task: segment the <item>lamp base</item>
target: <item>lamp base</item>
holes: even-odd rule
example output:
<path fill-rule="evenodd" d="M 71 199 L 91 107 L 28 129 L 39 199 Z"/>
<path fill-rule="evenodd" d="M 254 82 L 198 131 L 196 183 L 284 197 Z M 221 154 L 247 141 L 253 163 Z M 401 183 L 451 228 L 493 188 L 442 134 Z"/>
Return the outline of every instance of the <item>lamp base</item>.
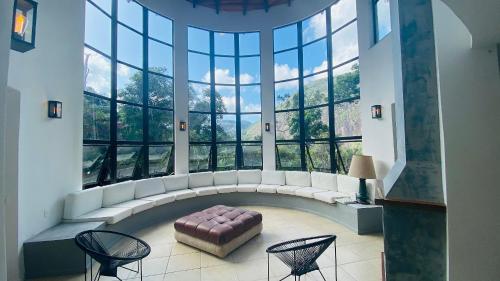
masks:
<path fill-rule="evenodd" d="M 366 179 L 364 179 L 360 178 L 360 182 L 358 194 L 356 196 L 357 202 L 360 204 L 364 204 L 366 205 L 370 204 L 369 200 L 368 191 L 367 193 Z"/>

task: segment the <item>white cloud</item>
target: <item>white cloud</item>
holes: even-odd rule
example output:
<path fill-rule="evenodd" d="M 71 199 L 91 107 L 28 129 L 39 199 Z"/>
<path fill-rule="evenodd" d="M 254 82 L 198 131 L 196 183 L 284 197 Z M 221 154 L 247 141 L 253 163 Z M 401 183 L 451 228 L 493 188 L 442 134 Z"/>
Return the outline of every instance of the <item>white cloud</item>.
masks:
<path fill-rule="evenodd" d="M 254 79 L 255 78 L 251 75 L 247 73 L 244 73 L 240 74 L 240 83 L 243 84 L 248 84 L 253 83 Z"/>
<path fill-rule="evenodd" d="M 321 12 L 310 19 L 309 24 L 304 31 L 306 41 L 311 41 L 317 38 L 318 38 L 322 37 L 326 35 L 326 16 L 325 12 Z"/>
<path fill-rule="evenodd" d="M 244 112 L 260 112 L 261 110 L 261 106 L 257 104 L 248 104 L 244 106 Z"/>
<path fill-rule="evenodd" d="M 314 68 L 312 73 L 315 73 L 328 69 L 328 64 L 327 60 L 325 60 L 321 63 L 322 64 Z"/>
<path fill-rule="evenodd" d="M 337 28 L 356 17 L 356 1 L 354 0 L 341 0 L 343 1 L 338 1 L 337 4 L 333 5 L 331 8 L 332 25 L 336 28 Z"/>
<path fill-rule="evenodd" d="M 275 64 L 274 68 L 275 74 L 275 81 L 279 81 L 298 77 L 298 68 L 292 68 L 287 64 L 282 65 L 278 64 Z"/>
<path fill-rule="evenodd" d="M 84 56 L 84 65 L 86 73 L 85 82 L 85 89 L 91 88 L 98 93 L 105 94 L 110 94 L 110 89 L 111 69 L 110 62 L 103 57 L 94 52 L 90 50 L 86 49 Z"/>
<path fill-rule="evenodd" d="M 236 97 L 232 96 L 233 97 L 222 96 L 222 101 L 225 107 L 228 112 L 235 112 L 236 104 Z"/>
<path fill-rule="evenodd" d="M 215 71 L 215 81 L 216 83 L 225 84 L 235 84 L 235 77 L 230 74 L 230 70 L 228 69 L 222 69 L 216 68 Z M 255 79 L 252 75 L 245 73 L 244 73 L 240 75 L 240 83 L 244 84 L 248 84 L 252 83 Z M 210 72 L 208 72 L 203 76 L 202 81 L 208 83 L 210 82 Z"/>

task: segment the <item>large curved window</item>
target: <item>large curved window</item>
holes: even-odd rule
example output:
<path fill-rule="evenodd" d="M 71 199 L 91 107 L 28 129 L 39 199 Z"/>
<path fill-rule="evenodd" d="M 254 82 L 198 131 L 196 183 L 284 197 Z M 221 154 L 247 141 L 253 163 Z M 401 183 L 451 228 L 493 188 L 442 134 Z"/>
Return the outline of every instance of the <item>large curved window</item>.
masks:
<path fill-rule="evenodd" d="M 133 1 L 122 0 L 102 1 L 87 0 L 86 8 L 84 63 L 85 69 L 83 133 L 83 183 L 85 187 L 129 179 L 135 179 L 173 173 L 173 142 L 174 138 L 173 121 L 173 98 L 172 21 L 150 11 Z"/>
<path fill-rule="evenodd" d="M 190 27 L 188 31 L 189 91 L 189 171 L 195 171 L 262 168 L 262 156 L 260 62 L 259 33 L 219 33 Z"/>
<path fill-rule="evenodd" d="M 275 113 L 276 129 L 276 160 L 278 169 L 291 170 L 313 170 L 345 173 L 352 155 L 361 151 L 361 141 L 359 105 L 359 77 L 356 8 L 354 0 L 342 0 L 331 7 L 303 21 L 274 30 Z"/>

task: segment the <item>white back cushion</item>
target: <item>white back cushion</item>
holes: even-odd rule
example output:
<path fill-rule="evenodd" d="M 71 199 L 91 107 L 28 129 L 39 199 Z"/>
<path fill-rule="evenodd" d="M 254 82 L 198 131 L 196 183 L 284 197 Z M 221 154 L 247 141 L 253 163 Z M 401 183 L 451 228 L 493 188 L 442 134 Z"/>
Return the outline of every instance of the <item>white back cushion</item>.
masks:
<path fill-rule="evenodd" d="M 239 170 L 238 173 L 238 184 L 260 184 L 261 182 L 262 174 L 261 170 Z"/>
<path fill-rule="evenodd" d="M 150 179 L 146 179 L 140 180 L 135 182 L 135 198 L 141 198 L 159 194 L 165 193 L 165 187 L 161 178 L 148 178 Z"/>
<path fill-rule="evenodd" d="M 224 171 L 214 172 L 213 175 L 214 181 L 214 185 L 226 185 L 237 184 L 238 180 L 237 171 L 235 170 L 231 170 L 233 171 Z"/>
<path fill-rule="evenodd" d="M 350 194 L 357 193 L 359 189 L 359 179 L 345 175 L 338 174 L 337 179 L 338 187 L 338 191 L 343 193 Z"/>
<path fill-rule="evenodd" d="M 103 191 L 103 187 L 97 187 L 72 193 L 66 196 L 65 200 L 64 211 L 64 219 L 74 219 L 84 214 L 102 208 Z"/>
<path fill-rule="evenodd" d="M 200 173 L 193 173 L 189 174 L 189 187 L 192 188 L 208 186 L 213 186 L 214 182 L 213 181 L 213 173 L 211 172 L 202 172 Z"/>
<path fill-rule="evenodd" d="M 178 190 L 187 189 L 188 185 L 189 179 L 187 174 L 178 174 L 180 175 L 176 175 L 166 176 L 162 178 L 165 188 L 167 192 Z"/>
<path fill-rule="evenodd" d="M 102 207 L 109 207 L 116 204 L 128 201 L 133 200 L 135 195 L 135 181 L 127 181 L 103 187 L 103 196 Z"/>
<path fill-rule="evenodd" d="M 286 181 L 285 171 L 269 171 L 263 170 L 262 173 L 262 184 L 273 185 L 285 185 Z"/>
<path fill-rule="evenodd" d="M 297 186 L 306 187 L 310 187 L 311 185 L 310 173 L 306 171 L 287 171 L 285 172 L 286 176 L 286 185 Z"/>
<path fill-rule="evenodd" d="M 338 191 L 337 184 L 337 178 L 336 174 L 329 173 L 317 172 L 313 171 L 312 173 L 311 171 L 311 181 L 312 187 L 326 189 L 334 191 Z"/>

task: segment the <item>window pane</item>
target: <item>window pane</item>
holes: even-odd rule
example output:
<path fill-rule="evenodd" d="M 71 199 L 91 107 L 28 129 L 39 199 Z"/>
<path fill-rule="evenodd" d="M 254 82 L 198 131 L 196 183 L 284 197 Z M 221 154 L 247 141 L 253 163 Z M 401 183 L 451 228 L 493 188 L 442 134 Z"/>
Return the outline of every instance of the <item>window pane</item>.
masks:
<path fill-rule="evenodd" d="M 336 136 L 340 137 L 345 136 L 361 136 L 361 125 L 360 110 L 359 108 L 360 104 L 359 100 L 354 100 L 356 101 L 337 104 L 334 106 L 335 118 L 335 126 Z"/>
<path fill-rule="evenodd" d="M 137 67 L 142 68 L 143 60 L 142 36 L 121 25 L 118 25 L 118 47 L 117 45 L 118 53 L 118 60 L 131 64 Z"/>
<path fill-rule="evenodd" d="M 289 112 L 278 112 L 274 115 L 276 115 L 276 140 L 298 140 L 300 135 L 299 130 L 300 130 L 299 121 L 299 111 L 291 111 Z"/>
<path fill-rule="evenodd" d="M 240 84 L 260 83 L 260 57 L 242 57 L 244 58 L 240 58 Z"/>
<path fill-rule="evenodd" d="M 149 21 L 148 28 L 149 36 L 167 43 L 172 44 L 172 21 L 169 19 L 150 11 L 148 11 L 148 23 Z"/>
<path fill-rule="evenodd" d="M 312 44 L 308 45 L 303 48 L 303 61 L 304 75 L 307 75 L 319 72 L 328 69 L 327 58 L 327 52 L 326 39 L 324 39 L 319 41 Z"/>
<path fill-rule="evenodd" d="M 325 142 L 320 143 L 308 143 L 306 146 L 306 160 L 307 166 L 309 171 L 316 171 L 331 172 L 330 161 L 330 144 Z"/>
<path fill-rule="evenodd" d="M 198 171 L 209 170 L 210 168 L 210 156 L 211 146 L 209 145 L 190 145 L 189 152 L 189 168 L 190 172 L 194 172 Z"/>
<path fill-rule="evenodd" d="M 210 58 L 208 55 L 204 55 L 190 52 L 188 54 L 188 59 L 189 63 L 188 64 L 189 80 L 210 83 Z"/>
<path fill-rule="evenodd" d="M 154 72 L 163 74 L 173 76 L 172 48 L 165 44 L 159 43 L 153 40 L 149 40 L 149 47 L 148 54 L 149 58 L 148 63 L 149 70 Z"/>
<path fill-rule="evenodd" d="M 84 103 L 83 126 L 83 140 L 109 140 L 110 136 L 110 102 L 107 100 L 95 97 L 84 95 Z"/>
<path fill-rule="evenodd" d="M 143 79 L 142 75 L 143 75 L 142 71 L 128 66 L 123 64 L 117 63 L 117 99 L 134 103 L 138 104 L 142 104 Z"/>
<path fill-rule="evenodd" d="M 304 79 L 304 103 L 305 107 L 313 106 L 318 105 L 324 104 L 328 104 L 328 75 L 325 71 L 324 73 L 318 74 Z"/>
<path fill-rule="evenodd" d="M 328 105 L 323 107 L 308 109 L 304 110 L 305 128 L 305 133 L 306 139 L 312 139 L 329 138 L 329 130 L 328 123 L 329 125 L 328 112 Z"/>
<path fill-rule="evenodd" d="M 189 113 L 189 137 L 191 142 L 207 142 L 211 141 L 211 114 Z"/>
<path fill-rule="evenodd" d="M 358 55 L 358 41 L 357 26 L 357 22 L 355 22 L 332 35 L 332 54 L 333 66 L 336 66 L 344 62 L 357 57 Z"/>
<path fill-rule="evenodd" d="M 337 157 L 337 161 L 338 173 L 345 174 L 348 172 L 352 158 L 353 155 L 357 155 L 362 154 L 362 143 L 360 142 L 347 142 L 343 143 L 337 143 L 342 160 Z M 343 168 L 343 167 L 345 167 L 345 172 Z M 345 165 L 342 165 L 342 161 L 343 163 Z"/>
<path fill-rule="evenodd" d="M 377 38 L 376 36 L 377 41 L 378 41 L 383 38 L 389 33 L 391 32 L 391 25 L 390 8 L 390 4 L 389 0 L 380 0 L 376 1 L 376 25 L 377 33 L 376 31 Z"/>
<path fill-rule="evenodd" d="M 155 109 L 149 109 L 149 137 L 150 141 L 159 142 L 173 142 L 173 112 L 171 111 Z"/>
<path fill-rule="evenodd" d="M 298 80 L 293 81 L 278 83 L 275 84 L 275 106 L 276 110 L 293 109 L 297 109 L 299 106 L 299 85 Z"/>
<path fill-rule="evenodd" d="M 339 28 L 343 25 L 357 17 L 356 16 L 356 0 L 341 0 L 331 7 L 332 28 L 332 32 L 333 31 Z"/>
<path fill-rule="evenodd" d="M 188 49 L 190 50 L 208 53 L 210 52 L 210 41 L 209 32 L 207 31 L 195 28 L 188 27 Z"/>
<path fill-rule="evenodd" d="M 315 15 L 304 21 L 302 26 L 303 38 L 303 44 L 307 43 L 326 36 L 326 12 L 323 11 Z"/>
<path fill-rule="evenodd" d="M 235 113 L 236 111 L 236 91 L 235 86 L 216 86 L 215 88 L 216 92 L 215 97 L 216 95 L 216 112 L 226 112 Z"/>
<path fill-rule="evenodd" d="M 214 53 L 217 55 L 234 55 L 234 34 L 232 33 L 216 33 L 218 32 L 214 33 Z"/>
<path fill-rule="evenodd" d="M 274 67 L 275 75 L 275 81 L 280 81 L 293 78 L 297 78 L 299 76 L 298 69 L 298 50 L 292 50 L 286 52 L 275 54 L 275 63 Z"/>
<path fill-rule="evenodd" d="M 219 144 L 218 146 L 217 144 L 217 170 L 232 170 L 236 168 L 236 146 L 234 145 Z"/>
<path fill-rule="evenodd" d="M 116 173 L 118 179 L 129 178 L 133 176 L 134 169 L 137 164 L 140 154 L 142 146 L 117 146 L 117 169 Z"/>
<path fill-rule="evenodd" d="M 215 57 L 215 83 L 224 84 L 235 84 L 235 62 L 234 58 L 224 57 Z"/>
<path fill-rule="evenodd" d="M 85 24 L 85 43 L 91 46 L 108 55 L 111 55 L 111 19 L 87 1 L 86 5 Z"/>
<path fill-rule="evenodd" d="M 149 175 L 169 174 L 173 173 L 173 145 L 169 145 L 165 146 L 149 146 Z"/>
<path fill-rule="evenodd" d="M 109 59 L 88 48 L 84 48 L 84 87 L 85 91 L 97 94 L 108 97 L 112 96 L 111 95 L 111 63 Z"/>
<path fill-rule="evenodd" d="M 242 167 L 247 168 L 261 168 L 262 166 L 262 146 L 259 144 L 255 145 L 249 144 L 246 144 L 242 145 Z"/>
<path fill-rule="evenodd" d="M 253 33 L 243 33 L 239 34 L 239 49 L 240 55 L 253 55 L 260 54 L 260 40 L 258 31 Z"/>
<path fill-rule="evenodd" d="M 232 114 L 217 114 L 216 119 L 216 125 L 217 129 L 216 140 L 219 141 L 235 141 L 236 139 L 236 115 Z"/>
<path fill-rule="evenodd" d="M 242 141 L 261 141 L 262 139 L 261 122 L 261 114 L 243 114 L 239 117 L 241 117 L 241 137 Z"/>
<path fill-rule="evenodd" d="M 118 20 L 123 23 L 141 32 L 142 32 L 142 28 L 143 24 L 142 16 L 143 10 L 141 6 L 134 1 L 124 0 L 118 0 Z"/>
<path fill-rule="evenodd" d="M 97 182 L 99 174 L 107 153 L 108 146 L 93 146 L 83 145 L 83 154 L 82 177 L 83 185 L 92 184 L 98 183 Z"/>
<path fill-rule="evenodd" d="M 290 48 L 296 47 L 297 45 L 297 24 L 293 24 L 288 26 L 280 28 L 274 30 L 274 52 Z"/>
<path fill-rule="evenodd" d="M 261 89 L 260 85 L 256 85 L 258 86 L 241 86 L 240 89 L 240 111 L 243 112 L 260 112 L 261 110 Z"/>
<path fill-rule="evenodd" d="M 277 144 L 276 147 L 276 152 L 277 170 L 301 170 L 301 153 L 299 144 Z"/>
<path fill-rule="evenodd" d="M 142 141 L 142 122 L 143 118 L 142 112 L 142 108 L 138 106 L 134 106 L 118 103 L 117 108 L 117 136 L 118 140 L 129 141 Z"/>
<path fill-rule="evenodd" d="M 112 1 L 106 0 L 92 0 L 93 4 L 94 3 L 102 9 L 109 14 L 111 14 L 111 5 Z"/>
<path fill-rule="evenodd" d="M 334 69 L 333 73 L 334 77 L 334 92 L 335 100 L 338 101 L 360 96 L 360 89 L 359 82 L 360 84 L 359 71 L 359 64 L 357 60 L 353 62 Z"/>
<path fill-rule="evenodd" d="M 205 84 L 189 83 L 189 110 L 195 111 L 206 112 L 211 112 L 210 105 L 210 86 Z"/>
<path fill-rule="evenodd" d="M 149 95 L 149 105 L 153 106 L 166 108 L 173 109 L 174 105 L 173 103 L 174 99 L 173 86 L 173 79 L 162 76 L 149 73 L 148 79 L 149 81 L 148 87 L 149 87 L 148 91 Z"/>

